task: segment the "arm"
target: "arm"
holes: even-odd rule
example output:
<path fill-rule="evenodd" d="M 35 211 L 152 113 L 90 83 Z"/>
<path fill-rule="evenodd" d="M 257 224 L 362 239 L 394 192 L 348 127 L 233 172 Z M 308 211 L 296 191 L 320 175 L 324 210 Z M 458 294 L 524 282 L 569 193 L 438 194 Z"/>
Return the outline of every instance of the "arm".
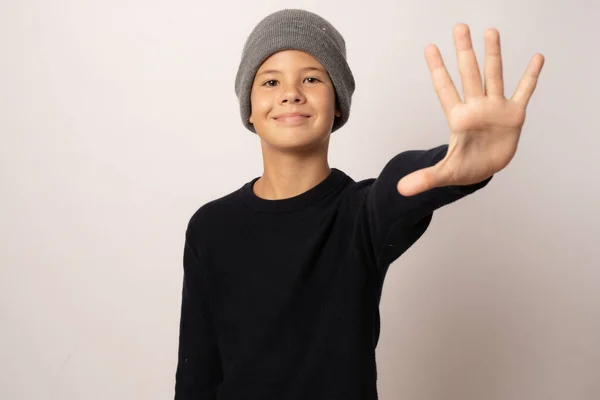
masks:
<path fill-rule="evenodd" d="M 505 98 L 499 32 L 495 29 L 487 29 L 485 35 L 484 80 L 482 78 L 472 45 L 469 26 L 457 23 L 453 32 L 464 96 L 462 101 L 436 45 L 426 46 L 425 56 L 434 86 L 450 128 L 449 145 L 426 151 L 413 151 L 400 154 L 393 159 L 375 181 L 369 191 L 364 202 L 365 211 L 361 213 L 361 231 L 369 231 L 362 235 L 370 254 L 381 271 L 380 279 L 385 273 L 385 268 L 422 235 L 430 222 L 433 210 L 458 199 L 486 185 L 493 176 L 507 166 L 515 155 L 525 119 L 527 105 L 534 91 L 545 60 L 542 54 L 534 55 L 510 100 Z"/>
<path fill-rule="evenodd" d="M 216 388 L 222 379 L 220 358 L 213 326 L 211 312 L 209 308 L 207 276 L 205 268 L 201 261 L 196 249 L 192 245 L 188 234 L 186 234 L 183 262 L 184 268 L 179 339 L 178 364 L 176 372 L 175 395 L 175 400 L 216 400 Z"/>
<path fill-rule="evenodd" d="M 400 179 L 414 171 L 428 167 L 435 164 L 445 157 L 449 145 L 442 145 L 428 150 L 414 150 L 402 152 L 390 160 L 365 194 L 361 212 L 363 223 L 360 228 L 363 232 L 363 238 L 368 236 L 373 255 L 373 259 L 383 277 L 388 266 L 410 247 L 426 230 L 436 209 L 449 204 L 484 187 L 493 178 L 490 177 L 479 183 L 462 186 L 451 186 L 437 187 L 412 196 L 403 196 L 396 187 Z"/>

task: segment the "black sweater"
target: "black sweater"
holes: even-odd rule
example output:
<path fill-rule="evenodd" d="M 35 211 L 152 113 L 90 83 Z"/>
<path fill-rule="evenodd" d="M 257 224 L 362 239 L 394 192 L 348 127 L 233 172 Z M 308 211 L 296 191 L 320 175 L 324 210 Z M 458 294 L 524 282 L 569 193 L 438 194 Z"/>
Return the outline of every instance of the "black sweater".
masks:
<path fill-rule="evenodd" d="M 178 361 L 175 388 L 175 400 L 377 400 L 377 373 L 375 353 L 380 331 L 379 305 L 383 282 L 389 265 L 421 237 L 430 223 L 434 210 L 457 200 L 485 186 L 491 178 L 476 185 L 436 188 L 412 197 L 403 197 L 396 189 L 398 180 L 412 171 L 433 165 L 446 156 L 447 144 L 428 150 L 407 151 L 392 157 L 378 177 L 356 182 L 342 171 L 332 167 L 330 175 L 315 187 L 295 197 L 279 200 L 266 200 L 255 195 L 252 188 L 255 178 L 234 192 L 205 204 L 192 216 L 187 227 L 183 261 L 184 268 Z"/>

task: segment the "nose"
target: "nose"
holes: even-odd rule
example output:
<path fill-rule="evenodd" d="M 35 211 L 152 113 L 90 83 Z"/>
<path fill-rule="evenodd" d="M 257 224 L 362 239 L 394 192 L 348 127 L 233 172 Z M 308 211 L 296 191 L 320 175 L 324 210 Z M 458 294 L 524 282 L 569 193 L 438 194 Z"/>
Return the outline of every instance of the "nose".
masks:
<path fill-rule="evenodd" d="M 283 89 L 280 100 L 280 104 L 300 104 L 304 102 L 305 98 L 302 92 L 297 85 L 291 84 L 287 84 Z"/>

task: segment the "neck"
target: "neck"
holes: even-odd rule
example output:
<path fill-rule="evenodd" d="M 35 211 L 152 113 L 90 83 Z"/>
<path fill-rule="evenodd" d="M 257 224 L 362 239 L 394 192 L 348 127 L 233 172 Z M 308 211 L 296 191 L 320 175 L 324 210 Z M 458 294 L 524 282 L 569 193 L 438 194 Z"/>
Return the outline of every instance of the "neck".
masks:
<path fill-rule="evenodd" d="M 332 172 L 327 160 L 328 140 L 326 145 L 321 147 L 316 151 L 308 151 L 303 153 L 295 152 L 287 152 L 270 148 L 263 142 L 262 144 L 264 173 L 254 184 L 253 191 L 259 197 L 268 200 L 277 200 L 290 198 L 304 193 L 324 180 Z"/>

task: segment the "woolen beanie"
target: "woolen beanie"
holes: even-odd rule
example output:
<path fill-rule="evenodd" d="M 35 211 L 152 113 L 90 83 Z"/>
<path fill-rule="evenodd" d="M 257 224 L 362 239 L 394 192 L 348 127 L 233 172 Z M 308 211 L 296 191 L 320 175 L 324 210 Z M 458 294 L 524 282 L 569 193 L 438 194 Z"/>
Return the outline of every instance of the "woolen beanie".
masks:
<path fill-rule="evenodd" d="M 347 62 L 345 40 L 335 27 L 325 19 L 314 13 L 308 11 L 296 9 L 285 9 L 271 14 L 266 17 L 257 24 L 247 39 L 244 47 L 235 82 L 235 89 L 239 102 L 242 121 L 246 128 L 255 133 L 255 128 L 249 121 L 251 110 L 250 96 L 254 78 L 260 66 L 268 57 L 282 50 L 298 50 L 308 53 L 321 63 L 328 73 L 332 81 L 341 113 L 341 117 L 336 117 L 332 128 L 332 132 L 336 131 L 346 123 L 349 117 L 352 96 L 355 89 L 355 82 L 350 68 Z"/>

